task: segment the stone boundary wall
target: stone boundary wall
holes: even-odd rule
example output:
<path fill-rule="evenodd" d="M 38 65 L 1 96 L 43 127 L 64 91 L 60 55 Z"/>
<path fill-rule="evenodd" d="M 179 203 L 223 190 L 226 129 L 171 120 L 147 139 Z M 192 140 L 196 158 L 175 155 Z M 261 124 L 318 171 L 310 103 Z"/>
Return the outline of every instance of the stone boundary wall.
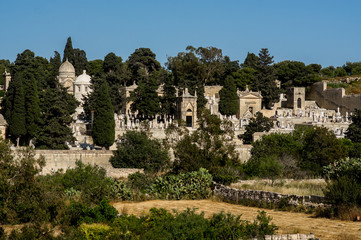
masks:
<path fill-rule="evenodd" d="M 312 234 L 292 234 L 274 235 L 266 235 L 264 239 L 265 240 L 320 240 L 319 238 L 315 238 L 314 234 L 310 233 Z M 251 240 L 261 240 L 258 238 L 254 238 Z"/>
<path fill-rule="evenodd" d="M 310 233 L 312 234 L 293 234 L 275 235 L 267 235 L 265 236 L 265 240 L 320 240 L 319 238 L 315 238 L 314 234 Z M 257 239 L 252 239 L 255 240 L 259 240 Z"/>
<path fill-rule="evenodd" d="M 361 94 L 355 95 L 345 95 L 345 89 L 341 88 L 327 89 L 327 82 L 319 82 L 314 84 L 313 84 L 310 90 L 307 94 L 307 100 L 315 100 L 318 105 L 323 108 L 330 109 L 337 111 L 338 106 L 340 108 L 340 112 L 344 115 L 348 112 L 350 113 L 354 111 L 354 109 L 361 109 Z"/>
<path fill-rule="evenodd" d="M 109 161 L 110 157 L 113 156 L 113 152 L 105 150 L 35 150 L 35 157 L 37 158 L 43 156 L 45 159 L 46 164 L 41 173 L 39 173 L 43 175 L 52 173 L 61 169 L 65 170 L 69 168 L 74 168 L 76 165 L 76 161 L 79 160 L 86 164 L 97 165 L 104 168 L 107 172 L 107 176 L 117 178 L 125 178 L 129 175 L 139 171 L 143 173 L 143 169 L 125 168 L 113 168 Z"/>
<path fill-rule="evenodd" d="M 283 194 L 274 192 L 270 192 L 258 190 L 238 189 L 232 188 L 218 183 L 212 182 L 212 188 L 214 195 L 219 197 L 224 200 L 233 202 L 237 203 L 243 200 L 250 200 L 259 202 L 274 203 L 278 203 L 282 199 L 288 199 L 288 203 L 293 206 L 297 206 L 301 204 L 308 207 L 324 207 L 326 202 L 325 198 L 321 196 L 314 195 L 306 196 Z"/>

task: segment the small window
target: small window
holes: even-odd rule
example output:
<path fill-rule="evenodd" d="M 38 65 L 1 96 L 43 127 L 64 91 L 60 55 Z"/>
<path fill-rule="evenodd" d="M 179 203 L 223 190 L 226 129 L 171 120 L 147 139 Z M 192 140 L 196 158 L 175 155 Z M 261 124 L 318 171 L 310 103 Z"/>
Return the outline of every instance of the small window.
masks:
<path fill-rule="evenodd" d="M 301 98 L 298 98 L 297 103 L 297 108 L 301 108 L 301 100 L 302 102 Z"/>

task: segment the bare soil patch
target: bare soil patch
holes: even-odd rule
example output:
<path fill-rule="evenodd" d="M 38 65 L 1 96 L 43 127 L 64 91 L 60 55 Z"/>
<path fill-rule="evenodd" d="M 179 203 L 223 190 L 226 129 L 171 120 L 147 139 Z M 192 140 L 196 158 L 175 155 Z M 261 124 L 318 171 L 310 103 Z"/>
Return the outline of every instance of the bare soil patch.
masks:
<path fill-rule="evenodd" d="M 133 214 L 139 216 L 147 214 L 150 208 L 154 207 L 159 208 L 164 208 L 170 211 L 174 209 L 178 211 L 182 211 L 188 208 L 198 208 L 197 212 L 204 212 L 205 216 L 208 217 L 215 213 L 218 213 L 222 211 L 231 213 L 235 215 L 242 214 L 242 219 L 252 221 L 257 216 L 258 212 L 263 210 L 267 212 L 267 214 L 273 218 L 273 223 L 280 227 L 278 231 L 279 234 L 304 233 L 314 233 L 315 236 L 323 240 L 361 239 L 361 222 L 357 222 L 334 220 L 323 218 L 315 218 L 309 214 L 278 211 L 267 209 L 257 208 L 208 200 L 184 200 L 174 201 L 152 200 L 154 201 L 136 202 L 116 202 L 112 204 L 121 214 Z"/>

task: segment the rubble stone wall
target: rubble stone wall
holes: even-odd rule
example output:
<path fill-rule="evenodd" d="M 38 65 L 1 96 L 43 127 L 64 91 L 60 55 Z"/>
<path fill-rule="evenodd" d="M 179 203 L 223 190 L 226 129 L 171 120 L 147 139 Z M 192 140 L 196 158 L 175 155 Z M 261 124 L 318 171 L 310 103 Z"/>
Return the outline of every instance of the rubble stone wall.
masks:
<path fill-rule="evenodd" d="M 246 200 L 250 200 L 260 202 L 273 203 L 277 203 L 283 199 L 287 199 L 290 205 L 297 206 L 301 204 L 308 207 L 321 207 L 325 206 L 325 198 L 321 196 L 314 195 L 306 196 L 293 195 L 270 192 L 258 190 L 238 189 L 228 187 L 218 183 L 213 182 L 212 187 L 213 193 L 224 200 L 237 203 Z"/>

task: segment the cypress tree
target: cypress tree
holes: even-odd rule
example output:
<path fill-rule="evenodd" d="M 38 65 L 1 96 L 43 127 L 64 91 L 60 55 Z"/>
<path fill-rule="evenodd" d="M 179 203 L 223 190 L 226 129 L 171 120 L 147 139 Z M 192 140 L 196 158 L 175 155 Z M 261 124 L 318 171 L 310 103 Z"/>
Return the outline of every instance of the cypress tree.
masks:
<path fill-rule="evenodd" d="M 73 49 L 71 37 L 68 37 L 67 42 L 64 49 L 63 62 L 67 61 L 66 60 L 66 59 L 73 64 L 74 64 L 74 49 Z"/>
<path fill-rule="evenodd" d="M 225 79 L 225 83 L 223 87 L 219 93 L 220 95 L 219 110 L 222 115 L 230 116 L 233 115 L 237 114 L 237 113 L 239 109 L 239 99 L 237 93 L 237 89 L 234 80 L 231 76 L 229 76 Z"/>
<path fill-rule="evenodd" d="M 9 129 L 9 134 L 13 141 L 17 140 L 17 145 L 19 144 L 20 138 L 25 136 L 26 132 L 26 125 L 25 118 L 26 114 L 25 105 L 25 99 L 24 90 L 22 84 L 22 78 L 18 78 L 13 81 L 14 92 L 13 90 L 13 97 L 12 110 L 10 116 L 10 121 L 8 122 L 9 126 L 8 131 Z"/>
<path fill-rule="evenodd" d="M 40 104 L 37 87 L 37 83 L 33 75 L 29 74 L 26 74 L 24 80 L 23 79 L 25 90 L 25 101 L 26 119 L 27 139 L 25 140 L 29 141 L 37 136 L 39 128 L 40 113 L 40 109 L 39 104 Z"/>
<path fill-rule="evenodd" d="M 39 93 L 41 95 L 40 99 L 41 99 L 40 103 L 42 114 L 41 113 L 39 132 L 37 139 L 35 144 L 37 148 L 44 149 L 68 149 L 66 142 L 70 142 L 75 140 L 72 133 L 72 129 L 69 127 L 73 120 L 72 115 L 75 111 L 78 104 L 73 95 L 68 94 L 64 88 L 49 88 Z"/>
<path fill-rule="evenodd" d="M 95 95 L 96 96 L 94 106 L 94 118 L 92 131 L 92 135 L 94 143 L 99 146 L 104 147 L 107 149 L 114 143 L 115 137 L 115 129 L 114 112 L 110 97 L 108 88 L 108 84 L 103 80 L 99 85 L 99 87 L 95 87 L 94 91 L 96 92 Z"/>
<path fill-rule="evenodd" d="M 61 58 L 59 52 L 55 51 L 54 52 L 54 57 L 52 58 L 50 58 L 50 63 L 52 70 L 52 77 L 54 77 L 55 78 L 58 74 L 59 68 L 61 64 Z"/>

